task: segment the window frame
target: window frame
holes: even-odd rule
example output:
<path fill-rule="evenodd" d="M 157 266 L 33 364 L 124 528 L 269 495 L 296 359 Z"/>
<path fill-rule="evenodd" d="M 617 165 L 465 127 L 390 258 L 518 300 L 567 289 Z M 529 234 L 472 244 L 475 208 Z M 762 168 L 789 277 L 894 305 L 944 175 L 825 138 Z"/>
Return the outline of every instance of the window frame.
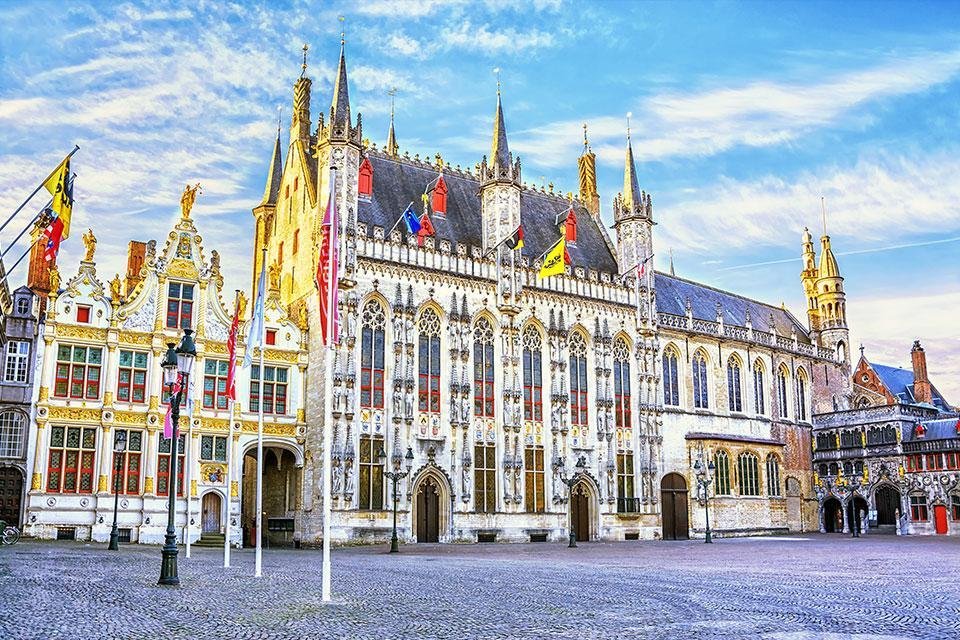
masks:
<path fill-rule="evenodd" d="M 194 313 L 196 302 L 196 284 L 180 281 L 168 281 L 164 323 L 165 328 L 174 329 L 193 328 Z M 183 295 L 188 286 L 190 291 L 190 297 L 186 299 Z M 178 289 L 175 297 L 173 293 L 175 285 Z M 171 305 L 176 305 L 175 311 Z M 184 318 L 188 320 L 184 325 Z M 173 317 L 174 323 L 170 324 Z"/>
<path fill-rule="evenodd" d="M 630 351 L 626 343 L 622 338 L 618 338 L 613 350 L 614 407 L 615 428 L 620 429 L 632 429 L 632 397 Z"/>
<path fill-rule="evenodd" d="M 226 463 L 229 456 L 228 446 L 229 448 L 228 436 L 224 436 L 211 434 L 202 434 L 201 438 L 199 456 L 199 460 L 206 462 L 213 462 Z M 223 456 L 218 456 L 218 445 L 223 442 Z M 205 457 L 205 450 L 210 450 L 210 455 Z M 206 444 L 209 443 L 209 448 Z"/>
<path fill-rule="evenodd" d="M 545 473 L 544 458 L 544 447 L 539 445 L 527 445 L 524 450 L 524 494 L 524 505 L 527 513 L 546 513 Z"/>
<path fill-rule="evenodd" d="M 663 399 L 664 405 L 678 407 L 680 406 L 679 373 L 679 354 L 673 349 L 669 348 L 664 350 L 662 357 L 663 381 Z"/>
<path fill-rule="evenodd" d="M 149 352 L 121 348 L 118 352 L 118 364 L 116 394 L 116 399 L 121 402 L 128 402 L 132 404 L 145 404 L 148 398 L 147 389 L 147 381 L 149 369 Z M 123 363 L 124 354 L 130 354 L 130 363 L 127 367 Z M 137 366 L 137 355 L 145 358 L 143 366 Z M 142 383 L 136 383 L 138 373 L 142 375 Z M 140 400 L 135 399 L 137 389 L 141 395 Z M 127 381 L 123 380 L 124 372 L 127 372 Z"/>
<path fill-rule="evenodd" d="M 156 484 L 156 496 L 169 496 L 169 490 L 171 447 L 171 438 L 164 438 L 161 434 L 157 451 Z M 177 465 L 177 497 L 184 497 L 184 470 L 186 455 L 186 434 L 179 431 L 178 436 Z"/>
<path fill-rule="evenodd" d="M 441 410 L 442 397 L 441 386 L 441 357 L 440 316 L 432 308 L 427 308 L 421 313 L 418 325 L 418 411 L 433 414 L 439 414 Z"/>
<path fill-rule="evenodd" d="M 386 313 L 382 305 L 377 300 L 370 300 L 364 306 L 362 315 L 361 340 L 360 384 L 360 408 L 379 409 L 384 408 L 385 398 L 385 356 L 386 342 L 385 337 Z"/>
<path fill-rule="evenodd" d="M 580 427 L 586 427 L 589 423 L 589 391 L 587 375 L 587 341 L 581 333 L 572 332 L 568 345 L 568 382 L 571 426 Z"/>
<path fill-rule="evenodd" d="M 709 379 L 707 374 L 708 362 L 706 355 L 701 351 L 697 351 L 693 356 L 691 360 L 691 368 L 693 384 L 694 403 L 693 404 L 695 409 L 709 409 L 709 390 L 708 392 Z"/>
<path fill-rule="evenodd" d="M 754 374 L 753 378 L 754 386 L 754 391 L 755 411 L 757 415 L 766 415 L 766 408 L 764 388 L 764 367 L 757 361 L 754 365 Z"/>
<path fill-rule="evenodd" d="M 636 511 L 634 502 L 636 498 L 636 488 L 634 466 L 634 456 L 632 451 L 621 451 L 616 454 L 617 506 L 617 513 L 631 513 Z"/>
<path fill-rule="evenodd" d="M 89 400 L 98 400 L 100 396 L 103 366 L 103 347 L 71 344 L 58 344 L 54 373 L 54 397 L 63 398 Z M 78 350 L 84 350 L 84 357 L 82 361 L 76 359 Z M 92 353 L 97 353 L 99 360 L 95 363 L 91 363 L 91 357 Z M 74 394 L 74 385 L 80 383 L 80 394 Z M 69 350 L 69 356 L 66 360 L 62 358 L 64 348 Z M 95 380 L 91 380 L 91 373 L 95 373 Z M 63 391 L 59 391 L 63 383 Z"/>
<path fill-rule="evenodd" d="M 263 413 L 280 416 L 287 415 L 289 407 L 289 396 L 288 392 L 290 382 L 289 367 L 270 364 L 264 364 L 263 397 L 268 400 L 264 403 Z M 255 413 L 259 412 L 261 391 L 260 378 L 260 364 L 253 364 L 251 368 L 248 410 Z M 278 380 L 282 372 L 284 380 Z M 268 377 L 272 371 L 272 379 Z"/>
<path fill-rule="evenodd" d="M 780 473 L 780 462 L 779 457 L 772 453 L 767 455 L 766 464 L 766 483 L 768 496 L 778 498 L 783 496 Z"/>
<path fill-rule="evenodd" d="M 524 341 L 522 354 L 524 419 L 530 421 L 543 422 L 542 338 L 537 330 L 529 326 L 524 333 Z"/>
<path fill-rule="evenodd" d="M 714 463 L 715 467 L 714 476 L 714 491 L 716 496 L 728 496 L 732 495 L 731 477 L 730 470 L 730 457 L 726 450 L 722 449 L 718 449 L 714 454 Z"/>
<path fill-rule="evenodd" d="M 5 383 L 20 384 L 27 383 L 29 378 L 29 365 L 30 349 L 31 343 L 28 341 L 11 339 L 7 343 L 7 347 L 5 351 L 3 379 Z M 20 351 L 25 348 L 25 352 Z"/>
<path fill-rule="evenodd" d="M 480 418 L 492 418 L 496 416 L 495 369 L 495 363 L 492 325 L 487 318 L 481 317 L 475 324 L 473 332 L 473 386 L 474 416 Z"/>
<path fill-rule="evenodd" d="M 927 500 L 927 495 L 909 495 L 910 500 L 911 520 L 915 522 L 929 522 L 929 506 Z"/>
<path fill-rule="evenodd" d="M 28 419 L 23 412 L 12 409 L 0 410 L 0 458 L 23 458 L 26 450 L 25 443 L 25 437 L 27 433 Z"/>
<path fill-rule="evenodd" d="M 474 446 L 474 513 L 497 513 L 497 495 L 496 484 L 498 472 L 497 473 L 496 447 L 494 443 L 486 443 L 476 442 Z"/>
<path fill-rule="evenodd" d="M 743 412 L 741 376 L 742 372 L 742 367 L 739 360 L 732 356 L 728 361 L 727 366 L 728 402 L 729 411 L 739 413 Z"/>
<path fill-rule="evenodd" d="M 737 477 L 738 495 L 743 496 L 757 497 L 761 495 L 761 488 L 759 480 L 759 460 L 757 455 L 751 452 L 741 452 L 737 457 Z"/>
<path fill-rule="evenodd" d="M 205 358 L 202 376 L 202 407 L 206 409 L 223 410 L 229 410 L 229 392 L 227 386 L 229 371 L 229 361 L 216 358 Z M 212 364 L 214 368 L 212 373 L 209 369 Z M 208 390 L 208 384 L 213 386 Z"/>
<path fill-rule="evenodd" d="M 118 492 L 124 495 L 140 495 L 143 465 L 144 443 L 148 435 L 141 429 L 113 429 L 113 437 L 112 462 L 110 492 Z M 115 448 L 117 436 L 122 431 L 126 435 L 124 452 L 118 453 Z M 118 456 L 121 457 L 120 474 L 118 479 L 117 472 Z M 119 478 L 120 486 L 118 491 L 117 482 Z"/>
<path fill-rule="evenodd" d="M 358 504 L 358 509 L 365 511 L 381 511 L 385 509 L 384 474 L 384 464 L 380 462 L 378 455 L 380 450 L 384 447 L 384 438 L 372 436 L 368 434 L 361 434 L 359 444 L 358 467 L 358 484 L 357 488 Z"/>
<path fill-rule="evenodd" d="M 97 437 L 98 428 L 80 425 L 73 426 L 53 425 L 50 430 L 50 437 L 48 451 L 46 493 L 91 495 L 96 491 Z M 76 446 L 71 444 L 71 431 L 79 432 Z M 68 484 L 71 474 L 73 478 L 72 489 Z M 57 445 L 57 431 L 62 432 Z M 71 463 L 71 452 L 74 458 Z M 88 441 L 88 434 L 92 441 Z"/>

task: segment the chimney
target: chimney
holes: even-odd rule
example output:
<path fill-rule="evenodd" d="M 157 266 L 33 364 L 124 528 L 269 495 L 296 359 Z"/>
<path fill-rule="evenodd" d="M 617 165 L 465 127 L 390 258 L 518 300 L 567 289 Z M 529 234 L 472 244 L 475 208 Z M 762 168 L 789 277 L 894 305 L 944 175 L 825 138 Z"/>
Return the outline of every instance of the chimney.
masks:
<path fill-rule="evenodd" d="M 917 402 L 924 402 L 932 405 L 932 396 L 931 385 L 928 379 L 925 352 L 921 345 L 919 340 L 915 340 L 911 352 L 914 379 L 913 390 L 914 397 Z"/>
<path fill-rule="evenodd" d="M 125 293 L 128 298 L 130 297 L 136 287 L 142 280 L 140 273 L 145 261 L 146 251 L 146 243 L 138 241 L 130 241 L 128 245 L 128 254 L 126 278 Z"/>

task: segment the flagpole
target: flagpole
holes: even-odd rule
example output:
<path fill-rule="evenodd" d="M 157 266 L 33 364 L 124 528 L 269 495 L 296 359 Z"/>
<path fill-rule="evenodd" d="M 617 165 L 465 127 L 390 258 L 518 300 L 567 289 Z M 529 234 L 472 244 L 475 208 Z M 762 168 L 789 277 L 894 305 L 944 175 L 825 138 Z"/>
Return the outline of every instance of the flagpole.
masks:
<path fill-rule="evenodd" d="M 385 235 L 387 239 L 397 227 L 400 222 L 404 218 L 404 214 L 414 203 L 412 200 L 408 205 L 408 207 L 404 209 L 404 213 L 402 213 L 388 233 Z M 335 173 L 335 169 L 331 169 L 331 173 Z"/>
<path fill-rule="evenodd" d="M 52 205 L 53 199 L 51 198 L 47 205 L 41 209 L 21 231 L 18 235 L 0 255 L 0 259 L 3 259 L 26 232 L 31 229 L 46 209 Z"/>
<path fill-rule="evenodd" d="M 239 328 L 236 324 L 231 324 L 231 330 L 233 345 L 232 358 L 228 365 L 232 374 L 230 379 L 232 388 L 227 388 L 228 398 L 228 432 L 226 470 L 226 498 L 225 521 L 224 529 L 225 533 L 223 567 L 230 568 L 231 501 L 232 497 L 233 420 L 235 402 L 236 372 L 236 341 Z M 240 295 L 240 290 L 236 290 L 235 297 L 234 323 L 238 322 Z"/>
<path fill-rule="evenodd" d="M 325 293 L 327 297 L 326 355 L 325 362 L 326 375 L 324 385 L 323 446 L 323 464 L 322 481 L 323 485 L 322 566 L 322 602 L 331 602 L 331 555 L 330 522 L 332 515 L 331 503 L 332 425 L 332 402 L 333 362 L 335 351 L 333 333 L 337 311 L 334 307 L 335 301 L 333 279 L 339 276 L 333 262 L 336 248 L 331 237 L 328 241 L 327 289 Z M 331 186 L 330 198 L 335 198 L 336 168 L 331 168 L 330 176 Z M 337 221 L 331 218 L 328 234 L 332 233 Z M 335 215 L 336 201 L 332 205 L 328 202 L 328 206 Z"/>
<path fill-rule="evenodd" d="M 188 381 L 186 393 L 187 397 L 187 414 L 188 420 L 187 433 L 187 437 L 185 441 L 185 462 L 186 468 L 185 473 L 186 523 L 185 548 L 186 546 L 186 558 L 191 558 L 191 543 L 190 536 L 192 527 L 191 523 L 192 507 L 192 477 L 193 473 L 191 457 L 193 449 L 192 419 L 193 413 L 193 398 L 191 397 L 190 388 L 193 383 L 195 378 L 191 376 Z"/>
<path fill-rule="evenodd" d="M 48 174 L 48 175 L 26 199 L 7 219 L 0 227 L 1 232 L 9 223 L 28 203 L 44 186 L 46 183 L 60 167 L 61 165 L 79 150 L 79 146 L 75 145 L 74 149 L 59 163 L 57 164 L 55 169 Z"/>
<path fill-rule="evenodd" d="M 264 413 L 263 390 L 264 371 L 265 319 L 261 316 L 260 323 L 259 350 L 260 354 L 258 405 L 257 463 L 256 496 L 256 511 L 255 526 L 256 534 L 255 557 L 255 577 L 262 577 L 262 489 L 263 467 L 263 429 Z M 263 246 L 262 253 L 262 270 L 266 268 L 267 248 Z M 262 296 L 265 301 L 266 292 L 258 291 L 258 295 Z M 262 307 L 260 316 L 265 315 Z M 262 285 L 266 285 L 265 280 Z"/>

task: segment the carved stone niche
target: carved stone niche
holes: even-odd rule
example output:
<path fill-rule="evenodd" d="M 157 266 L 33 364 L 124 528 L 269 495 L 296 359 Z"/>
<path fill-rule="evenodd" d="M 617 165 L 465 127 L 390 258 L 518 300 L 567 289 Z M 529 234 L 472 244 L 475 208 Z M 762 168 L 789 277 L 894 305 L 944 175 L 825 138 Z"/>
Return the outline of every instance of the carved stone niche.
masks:
<path fill-rule="evenodd" d="M 457 243 L 456 250 L 458 256 L 465 257 L 467 253 L 467 246 L 462 243 Z"/>
<path fill-rule="evenodd" d="M 382 241 L 384 237 L 384 228 L 380 226 L 373 226 L 373 236 L 375 240 Z"/>
<path fill-rule="evenodd" d="M 441 253 L 445 254 L 449 254 L 451 251 L 451 244 L 449 240 L 444 239 L 439 242 L 439 249 Z"/>
<path fill-rule="evenodd" d="M 582 266 L 578 266 L 574 268 L 574 273 L 577 278 L 584 278 L 585 276 L 585 270 Z"/>
<path fill-rule="evenodd" d="M 393 230 L 390 235 L 390 242 L 396 244 L 401 244 L 402 240 L 402 233 L 398 230 Z"/>
<path fill-rule="evenodd" d="M 367 237 L 368 233 L 368 228 L 366 223 L 357 223 L 356 228 L 356 232 L 359 237 Z"/>
<path fill-rule="evenodd" d="M 589 279 L 594 282 L 598 280 L 599 275 L 597 271 L 593 269 L 590 269 L 588 273 Z"/>
<path fill-rule="evenodd" d="M 610 282 L 610 274 L 604 272 L 600 274 L 600 281 L 605 284 Z"/>
<path fill-rule="evenodd" d="M 475 259 L 480 259 L 482 256 L 482 250 L 480 247 L 472 246 L 471 249 L 471 257 Z"/>

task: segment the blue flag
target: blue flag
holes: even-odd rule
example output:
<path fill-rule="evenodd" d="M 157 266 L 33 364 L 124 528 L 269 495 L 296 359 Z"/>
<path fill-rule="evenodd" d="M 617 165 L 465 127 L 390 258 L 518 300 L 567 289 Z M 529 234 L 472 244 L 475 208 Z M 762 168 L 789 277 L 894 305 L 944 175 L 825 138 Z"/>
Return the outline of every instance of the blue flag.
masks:
<path fill-rule="evenodd" d="M 402 215 L 404 221 L 410 234 L 415 234 L 419 232 L 421 228 L 421 224 L 411 205 L 409 205 Z"/>

